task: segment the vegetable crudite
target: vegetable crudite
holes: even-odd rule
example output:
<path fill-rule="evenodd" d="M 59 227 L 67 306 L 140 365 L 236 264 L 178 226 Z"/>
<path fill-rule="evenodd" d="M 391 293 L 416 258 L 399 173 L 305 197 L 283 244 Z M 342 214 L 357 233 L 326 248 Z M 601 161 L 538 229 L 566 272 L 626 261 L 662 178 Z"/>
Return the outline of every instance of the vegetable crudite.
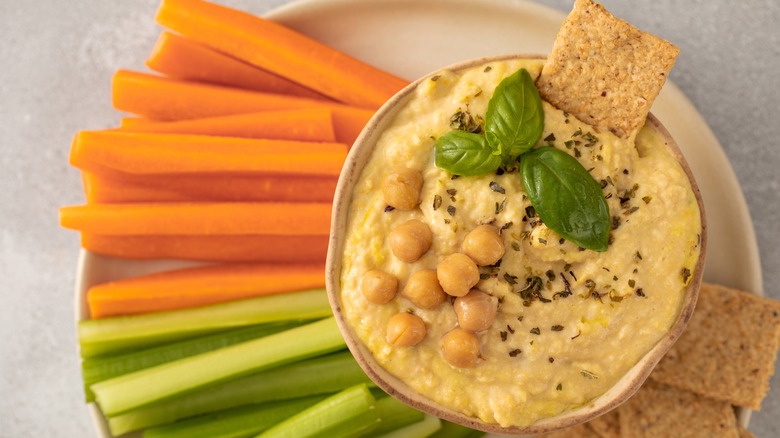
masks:
<path fill-rule="evenodd" d="M 566 103 L 551 94 L 546 79 L 559 94 L 565 91 L 545 73 L 555 62 L 566 75 L 577 66 L 574 57 L 558 56 L 561 48 L 590 46 L 608 66 L 622 73 L 632 68 L 631 51 L 605 52 L 597 42 L 617 31 L 616 45 L 632 44 L 636 35 L 598 5 L 586 0 L 578 1 L 549 58 L 522 55 L 477 59 L 445 68 L 411 84 L 381 108 L 352 147 L 336 190 L 326 276 L 330 302 L 348 346 L 376 385 L 414 407 L 453 422 L 489 432 L 516 434 L 544 433 L 585 422 L 607 412 L 629 398 L 680 335 L 691 316 L 701 281 L 706 243 L 706 226 L 700 194 L 686 162 L 667 130 L 641 105 L 615 112 L 614 118 L 642 119 L 641 125 L 603 125 L 566 109 Z M 599 11 L 592 37 L 581 44 L 566 39 L 583 37 L 570 29 L 587 28 L 593 7 Z M 564 89 L 570 99 L 587 99 L 588 87 Z M 638 84 L 640 90 L 656 90 L 643 98 L 648 108 L 664 80 L 656 86 Z M 386 279 L 380 300 L 370 276 Z M 616 100 L 637 91 L 615 87 Z M 602 78 L 608 88 L 626 75 Z M 657 66 L 665 79 L 672 64 Z"/>

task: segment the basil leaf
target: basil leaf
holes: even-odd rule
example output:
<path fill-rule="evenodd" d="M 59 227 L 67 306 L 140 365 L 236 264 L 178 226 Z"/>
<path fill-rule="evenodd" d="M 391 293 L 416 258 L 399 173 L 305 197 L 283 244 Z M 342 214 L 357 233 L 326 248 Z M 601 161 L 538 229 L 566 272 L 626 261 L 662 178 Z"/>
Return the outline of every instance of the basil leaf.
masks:
<path fill-rule="evenodd" d="M 483 135 L 458 131 L 450 131 L 436 141 L 434 158 L 436 166 L 453 174 L 465 176 L 479 176 L 487 174 L 496 170 L 500 164 L 501 158 L 494 154 Z"/>
<path fill-rule="evenodd" d="M 523 153 L 528 150 L 538 141 L 542 134 L 544 126 L 544 115 L 541 98 L 533 80 L 527 70 L 522 69 L 501 81 L 489 102 L 486 114 L 486 135 L 489 145 L 501 154 L 503 165 L 507 166 L 513 162 Z"/>
<path fill-rule="evenodd" d="M 606 250 L 608 246 L 610 223 L 609 210 L 598 183 L 576 159 L 564 152 L 551 147 L 541 147 L 524 154 L 521 161 L 522 182 L 534 208 L 544 223 L 562 237 L 582 247 L 600 252 Z"/>

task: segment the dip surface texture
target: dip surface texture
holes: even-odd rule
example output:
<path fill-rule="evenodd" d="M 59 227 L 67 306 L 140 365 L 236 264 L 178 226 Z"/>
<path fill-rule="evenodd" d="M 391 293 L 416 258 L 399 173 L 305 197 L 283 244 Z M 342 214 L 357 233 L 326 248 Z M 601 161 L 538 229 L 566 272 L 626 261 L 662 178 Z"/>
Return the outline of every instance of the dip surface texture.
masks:
<path fill-rule="evenodd" d="M 578 407 L 606 392 L 663 337 L 677 318 L 687 282 L 691 280 L 699 253 L 700 213 L 687 176 L 665 145 L 663 135 L 647 124 L 636 137 L 635 144 L 606 132 L 597 134 L 592 128 L 544 102 L 545 130 L 537 146 L 551 145 L 576 157 L 602 187 L 612 218 L 611 244 L 606 252 L 585 251 L 562 239 L 533 216 L 517 169 L 479 177 L 456 177 L 436 167 L 433 161 L 434 140 L 451 130 L 451 117 L 459 111 L 483 118 L 494 88 L 502 79 L 525 67 L 534 78 L 538 76 L 544 60 L 509 60 L 490 63 L 459 72 L 443 71 L 421 82 L 381 136 L 352 193 L 341 275 L 341 302 L 348 323 L 380 365 L 420 393 L 445 406 L 487 422 L 506 426 L 524 426 Z M 440 338 L 458 325 L 450 299 L 432 309 L 420 309 L 400 294 L 387 304 L 371 304 L 360 293 L 360 279 L 367 270 L 378 269 L 398 277 L 400 291 L 410 275 L 421 269 L 435 269 L 441 258 L 460 251 L 464 236 L 481 223 L 500 227 L 506 251 L 498 266 L 481 267 L 477 288 L 500 299 L 497 315 L 489 329 L 478 333 L 481 356 L 473 368 L 455 368 L 444 360 L 440 347 Z M 424 180 L 417 209 L 386 211 L 380 184 L 394 167 L 421 170 Z M 392 255 L 386 237 L 397 225 L 416 218 L 427 224 L 433 233 L 433 247 L 415 263 L 403 263 Z M 428 332 L 420 345 L 398 348 L 385 341 L 385 329 L 391 315 L 410 310 L 424 321 Z"/>

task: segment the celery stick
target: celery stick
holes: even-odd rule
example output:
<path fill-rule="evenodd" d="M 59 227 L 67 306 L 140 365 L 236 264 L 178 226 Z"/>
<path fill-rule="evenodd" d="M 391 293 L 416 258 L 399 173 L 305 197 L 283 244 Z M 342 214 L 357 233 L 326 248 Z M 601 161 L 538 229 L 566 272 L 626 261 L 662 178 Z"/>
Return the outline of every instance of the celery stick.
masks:
<path fill-rule="evenodd" d="M 144 430 L 143 438 L 234 438 L 251 437 L 305 409 L 325 399 L 324 395 L 296 399 L 244 406 L 194 418 L 187 420 Z"/>
<path fill-rule="evenodd" d="M 78 331 L 82 358 L 114 353 L 120 351 L 147 347 L 198 335 L 202 335 L 226 329 L 277 321 L 314 319 L 326 317 L 331 314 L 326 294 L 324 289 L 305 291 L 261 297 L 172 311 L 80 321 L 78 327 Z"/>
<path fill-rule="evenodd" d="M 82 360 L 82 372 L 87 402 L 94 402 L 94 395 L 89 387 L 93 384 L 114 377 L 209 351 L 283 331 L 302 324 L 302 322 L 276 322 L 227 331 L 216 334 L 194 338 L 119 355 L 90 358 Z"/>
<path fill-rule="evenodd" d="M 425 414 L 413 408 L 408 406 L 392 397 L 388 396 L 377 400 L 376 405 L 377 416 L 379 417 L 380 421 L 376 429 L 370 432 L 375 436 L 417 422 L 423 421 Z"/>
<path fill-rule="evenodd" d="M 375 400 L 364 383 L 344 390 L 281 422 L 257 436 L 257 438 L 272 438 L 343 437 L 352 437 L 367 432 L 377 425 L 378 421 L 375 408 Z"/>
<path fill-rule="evenodd" d="M 330 317 L 319 321 L 272 335 L 149 368 L 101 382 L 92 386 L 96 399 L 104 414 L 111 416 L 159 400 L 201 387 L 244 375 L 249 373 L 337 350 L 344 347 L 345 343 L 339 331 L 334 318 Z"/>
<path fill-rule="evenodd" d="M 447 421 L 442 421 L 442 426 L 440 430 L 429 437 L 430 438 L 477 438 L 485 436 L 485 432 L 476 430 L 463 426 L 458 425 Z"/>
<path fill-rule="evenodd" d="M 211 386 L 144 406 L 108 419 L 110 429 L 114 435 L 120 435 L 131 431 L 172 422 L 181 419 L 197 415 L 249 404 L 320 394 L 334 393 L 359 383 L 371 383 L 348 351 L 343 351 L 260 372 L 252 375 Z"/>
<path fill-rule="evenodd" d="M 395 430 L 385 434 L 377 436 L 379 438 L 423 438 L 428 437 L 437 432 L 441 427 L 441 420 L 433 415 L 426 414 L 423 420 Z"/>

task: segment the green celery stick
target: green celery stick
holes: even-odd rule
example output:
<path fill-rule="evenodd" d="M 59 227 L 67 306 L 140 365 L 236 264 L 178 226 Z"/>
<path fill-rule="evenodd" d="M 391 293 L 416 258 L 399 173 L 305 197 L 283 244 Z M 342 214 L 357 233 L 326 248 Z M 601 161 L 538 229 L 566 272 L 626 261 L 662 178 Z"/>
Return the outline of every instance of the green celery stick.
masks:
<path fill-rule="evenodd" d="M 92 386 L 98 404 L 105 415 L 110 416 L 156 401 L 212 384 L 245 375 L 249 373 L 337 350 L 343 348 L 345 344 L 333 317 L 322 320 L 258 339 L 245 342 L 213 351 L 167 363 L 103 381 Z"/>
<path fill-rule="evenodd" d="M 144 430 L 143 438 L 234 438 L 251 437 L 305 409 L 325 399 L 326 395 L 322 395 L 296 399 L 244 406 L 197 417 L 187 420 Z"/>
<path fill-rule="evenodd" d="M 296 438 L 319 437 L 353 437 L 369 431 L 379 423 L 376 415 L 375 400 L 364 383 L 344 390 L 281 422 L 261 433 L 257 438 Z"/>
<path fill-rule="evenodd" d="M 447 421 L 442 421 L 442 426 L 440 430 L 429 437 L 430 438 L 477 438 L 485 436 L 485 432 L 476 430 L 463 426 L 458 425 Z"/>
<path fill-rule="evenodd" d="M 82 360 L 82 372 L 87 402 L 94 402 L 94 395 L 90 389 L 90 385 L 107 379 L 183 358 L 272 334 L 301 325 L 303 321 L 285 322 L 287 321 L 264 324 L 221 332 L 217 334 L 199 337 L 118 355 L 89 358 Z"/>
<path fill-rule="evenodd" d="M 131 431 L 168 423 L 181 419 L 243 405 L 320 394 L 334 393 L 359 383 L 372 384 L 368 378 L 348 351 L 344 351 L 294 363 L 264 371 L 245 377 L 225 382 L 147 405 L 137 409 L 109 418 L 108 422 L 113 435 L 120 435 Z"/>
<path fill-rule="evenodd" d="M 441 420 L 433 415 L 425 414 L 424 419 L 415 423 L 400 428 L 382 435 L 373 435 L 379 438 L 422 438 L 429 437 L 441 429 Z"/>
<path fill-rule="evenodd" d="M 389 397 L 389 395 L 381 389 L 375 386 L 369 388 L 372 395 L 378 401 L 386 397 Z"/>
<path fill-rule="evenodd" d="M 375 429 L 371 431 L 371 435 L 374 436 L 394 430 L 424 420 L 425 414 L 403 403 L 392 397 L 388 396 L 377 400 L 376 405 L 377 416 L 380 420 L 379 424 Z"/>
<path fill-rule="evenodd" d="M 124 350 L 137 349 L 227 329 L 278 321 L 315 319 L 325 317 L 331 314 L 325 289 L 313 290 L 267 296 L 172 311 L 80 321 L 78 327 L 79 340 L 82 358 L 114 353 Z"/>

